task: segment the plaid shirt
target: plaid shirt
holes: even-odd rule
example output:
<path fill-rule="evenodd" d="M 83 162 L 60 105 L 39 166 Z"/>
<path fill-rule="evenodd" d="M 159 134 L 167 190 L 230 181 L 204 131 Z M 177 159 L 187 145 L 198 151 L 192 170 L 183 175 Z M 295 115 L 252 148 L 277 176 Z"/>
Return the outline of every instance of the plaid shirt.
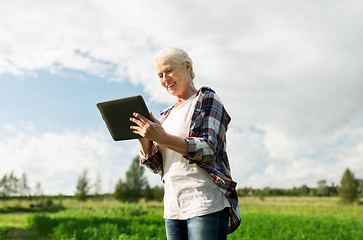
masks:
<path fill-rule="evenodd" d="M 189 154 L 185 157 L 190 164 L 195 164 L 208 172 L 211 178 L 218 187 L 224 194 L 230 203 L 231 207 L 229 222 L 229 233 L 232 233 L 241 224 L 241 217 L 236 188 L 237 183 L 232 180 L 228 158 L 226 151 L 226 135 L 227 127 L 231 119 L 220 100 L 213 90 L 204 86 L 198 91 L 197 95 L 198 99 L 192 116 L 189 136 L 184 139 L 188 143 L 189 149 Z M 161 175 L 163 180 L 163 159 L 158 147 L 158 144 L 154 142 L 151 152 L 146 156 L 142 156 L 141 163 L 153 172 Z M 166 118 L 174 106 L 172 106 L 161 112 L 161 123 Z"/>

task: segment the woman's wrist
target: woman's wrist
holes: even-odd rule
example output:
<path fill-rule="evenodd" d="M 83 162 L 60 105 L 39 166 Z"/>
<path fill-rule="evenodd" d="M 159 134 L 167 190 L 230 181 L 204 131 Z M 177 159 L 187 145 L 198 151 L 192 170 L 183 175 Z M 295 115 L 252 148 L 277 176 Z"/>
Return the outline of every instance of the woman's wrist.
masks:
<path fill-rule="evenodd" d="M 188 144 L 183 137 L 181 137 L 169 134 L 166 134 L 164 138 L 160 141 L 158 143 L 159 145 L 170 149 L 178 153 L 184 155 L 182 156 L 187 156 L 189 152 L 189 148 Z"/>
<path fill-rule="evenodd" d="M 149 140 L 145 138 L 139 138 L 140 148 L 141 153 L 145 156 L 149 154 L 151 152 L 152 146 L 153 145 L 152 141 Z"/>

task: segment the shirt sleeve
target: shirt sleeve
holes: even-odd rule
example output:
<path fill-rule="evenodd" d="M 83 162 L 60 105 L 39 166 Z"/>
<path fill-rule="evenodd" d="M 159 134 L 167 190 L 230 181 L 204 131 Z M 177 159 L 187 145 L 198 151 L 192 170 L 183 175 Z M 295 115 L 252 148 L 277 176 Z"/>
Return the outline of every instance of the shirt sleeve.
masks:
<path fill-rule="evenodd" d="M 215 160 L 219 152 L 224 145 L 225 139 L 225 134 L 227 130 L 227 127 L 231 119 L 217 95 L 213 92 L 207 92 L 202 99 L 200 108 L 197 113 L 191 128 L 190 136 L 185 138 L 185 140 L 188 144 L 188 149 L 189 153 L 187 158 L 192 161 L 203 162 L 207 163 Z"/>
<path fill-rule="evenodd" d="M 156 174 L 160 174 L 162 177 L 163 173 L 163 161 L 161 153 L 157 144 L 158 143 L 153 142 L 153 145 L 149 154 L 145 155 L 140 152 L 141 160 L 141 164 L 145 166 L 152 172 Z"/>

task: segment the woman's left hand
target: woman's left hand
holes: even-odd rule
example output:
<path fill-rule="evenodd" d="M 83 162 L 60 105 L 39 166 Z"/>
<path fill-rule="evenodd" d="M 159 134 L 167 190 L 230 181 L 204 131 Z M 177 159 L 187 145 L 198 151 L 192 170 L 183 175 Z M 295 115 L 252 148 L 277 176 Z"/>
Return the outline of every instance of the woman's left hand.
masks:
<path fill-rule="evenodd" d="M 142 115 L 138 113 L 133 114 L 135 118 L 130 118 L 130 121 L 136 124 L 138 126 L 130 126 L 130 129 L 132 129 L 134 133 L 139 135 L 152 141 L 158 142 L 159 143 L 167 133 L 165 131 L 161 125 L 160 121 L 159 121 L 155 118 L 151 112 L 150 113 L 153 121 L 151 121 Z"/>

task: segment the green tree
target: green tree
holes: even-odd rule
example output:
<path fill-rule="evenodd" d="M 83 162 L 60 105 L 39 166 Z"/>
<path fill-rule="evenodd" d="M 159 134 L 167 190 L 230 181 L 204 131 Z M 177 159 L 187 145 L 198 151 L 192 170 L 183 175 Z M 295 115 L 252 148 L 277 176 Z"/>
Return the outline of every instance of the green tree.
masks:
<path fill-rule="evenodd" d="M 9 192 L 8 179 L 7 174 L 5 174 L 0 181 L 0 198 L 3 202 L 3 204 L 5 204 L 5 200 L 9 197 Z"/>
<path fill-rule="evenodd" d="M 245 188 L 241 188 L 237 189 L 237 192 L 238 196 L 245 197 L 250 195 L 251 194 L 248 194 L 254 190 L 250 187 L 243 187 Z"/>
<path fill-rule="evenodd" d="M 118 200 L 123 201 L 125 201 L 125 197 L 127 193 L 126 194 L 125 186 L 126 186 L 123 182 L 121 178 L 120 178 L 117 183 L 115 187 L 114 197 Z"/>
<path fill-rule="evenodd" d="M 41 185 L 40 181 L 39 183 L 38 181 L 35 186 L 34 194 L 33 194 L 35 198 L 35 199 L 39 201 L 43 195 L 43 191 Z"/>
<path fill-rule="evenodd" d="M 358 182 L 355 178 L 353 173 L 347 168 L 344 173 L 341 180 L 341 184 L 338 190 L 339 192 L 339 196 L 342 202 L 345 203 L 352 203 L 358 199 Z"/>
<path fill-rule="evenodd" d="M 24 172 L 21 177 L 18 181 L 18 185 L 17 187 L 19 196 L 18 200 L 19 198 L 18 206 L 21 206 L 21 203 L 24 198 L 29 197 L 30 193 L 30 187 L 28 185 L 27 177 L 25 172 Z"/>
<path fill-rule="evenodd" d="M 19 196 L 20 192 L 19 191 L 20 183 L 19 185 L 20 180 L 14 175 L 13 171 L 9 174 L 5 174 L 1 180 L 0 181 L 0 198 L 3 202 L 4 207 L 5 205 L 5 200 L 6 200 L 11 197 L 18 196 Z"/>
<path fill-rule="evenodd" d="M 310 190 L 310 188 L 305 184 L 301 186 L 298 190 L 299 194 L 302 196 L 307 196 L 309 194 Z"/>
<path fill-rule="evenodd" d="M 358 195 L 359 193 L 362 198 L 363 196 L 363 179 L 357 179 L 358 183 Z"/>
<path fill-rule="evenodd" d="M 146 202 L 154 200 L 154 196 L 153 189 L 148 185 L 150 184 L 147 184 L 144 190 L 144 197 Z"/>
<path fill-rule="evenodd" d="M 86 168 L 78 178 L 75 196 L 77 200 L 82 201 L 86 201 L 87 198 L 89 194 L 90 189 L 90 185 L 88 176 L 88 172 Z"/>
<path fill-rule="evenodd" d="M 336 186 L 333 182 L 330 187 L 328 187 L 329 192 L 329 196 L 338 196 L 338 186 Z"/>
<path fill-rule="evenodd" d="M 62 194 L 58 194 L 59 205 L 62 206 L 63 205 L 63 201 L 64 195 Z"/>
<path fill-rule="evenodd" d="M 11 172 L 8 178 L 7 184 L 8 183 L 9 196 L 17 196 L 17 195 L 19 191 L 18 192 L 18 187 L 19 179 L 15 176 L 13 172 Z"/>
<path fill-rule="evenodd" d="M 101 178 L 100 174 L 97 174 L 97 177 L 93 187 L 94 187 L 94 195 L 97 200 L 101 200 L 102 184 Z"/>
<path fill-rule="evenodd" d="M 164 193 L 164 189 L 163 187 L 155 186 L 152 188 L 147 184 L 144 191 L 144 195 L 145 201 L 157 201 L 161 202 L 163 199 Z"/>
<path fill-rule="evenodd" d="M 318 180 L 317 186 L 318 184 L 317 192 L 318 196 L 329 196 L 329 190 L 327 185 L 327 181 L 324 179 L 319 181 Z"/>
<path fill-rule="evenodd" d="M 128 170 L 126 173 L 126 181 L 124 182 L 120 179 L 117 184 L 115 190 L 115 198 L 122 201 L 132 202 L 136 202 L 144 196 L 144 191 L 147 185 L 147 180 L 144 174 L 144 168 L 140 164 L 140 157 L 136 156 L 132 161 Z"/>
<path fill-rule="evenodd" d="M 30 187 L 28 185 L 27 176 L 25 172 L 24 172 L 18 183 L 18 190 L 20 197 L 28 197 L 30 193 Z"/>
<path fill-rule="evenodd" d="M 126 184 L 128 193 L 128 197 L 127 200 L 132 202 L 136 202 L 141 198 L 143 197 L 145 188 L 148 183 L 146 178 L 144 175 L 145 168 L 143 168 L 140 164 L 140 157 L 136 155 L 132 161 L 128 171 L 126 173 Z"/>
<path fill-rule="evenodd" d="M 163 201 L 164 194 L 164 190 L 163 186 L 159 187 L 160 186 L 154 186 L 153 189 L 153 194 L 154 200 L 159 201 L 159 202 Z"/>

